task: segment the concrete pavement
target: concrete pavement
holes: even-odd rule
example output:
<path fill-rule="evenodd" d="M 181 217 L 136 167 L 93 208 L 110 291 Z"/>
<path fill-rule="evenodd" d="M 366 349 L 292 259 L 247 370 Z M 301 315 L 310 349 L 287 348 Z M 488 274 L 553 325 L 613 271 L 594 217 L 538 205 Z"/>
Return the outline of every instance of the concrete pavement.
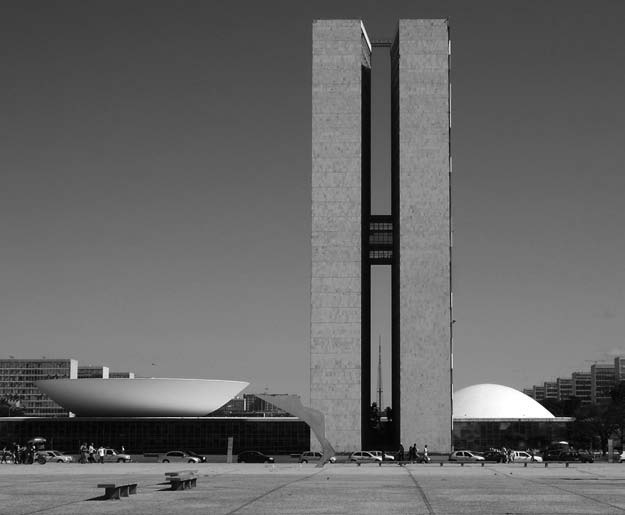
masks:
<path fill-rule="evenodd" d="M 477 514 L 524 514 L 537 513 L 560 514 L 590 514 L 625 513 L 625 464 L 572 464 L 567 468 L 562 464 L 551 463 L 547 469 L 541 464 L 491 464 L 484 467 L 470 463 L 461 468 L 458 464 L 393 466 L 338 464 L 317 468 L 311 464 L 200 464 L 196 465 L 147 463 L 87 465 L 50 463 L 45 465 L 0 465 L 0 514 L 14 515 L 41 514 L 57 515 L 126 513 L 135 515 L 186 514 L 246 515 L 257 514 Z M 171 492 L 164 480 L 165 472 L 191 468 L 200 471 L 196 489 Z M 117 480 L 139 483 L 137 494 L 120 500 L 99 500 L 104 491 L 95 487 L 99 483 Z"/>

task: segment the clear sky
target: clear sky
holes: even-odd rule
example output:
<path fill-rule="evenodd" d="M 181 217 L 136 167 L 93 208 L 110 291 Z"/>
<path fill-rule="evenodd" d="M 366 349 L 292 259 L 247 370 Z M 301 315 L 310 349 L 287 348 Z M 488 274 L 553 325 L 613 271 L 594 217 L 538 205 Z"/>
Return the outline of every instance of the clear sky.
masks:
<path fill-rule="evenodd" d="M 480 382 L 493 382 L 520 388 L 583 369 L 625 350 L 625 175 L 625 71 L 624 1 L 252 1 L 224 2 L 4 1 L 0 7 L 0 339 L 1 357 L 74 357 L 84 364 L 102 364 L 144 376 L 240 379 L 252 382 L 251 390 L 298 393 L 308 400 L 311 130 L 311 23 L 315 18 L 362 18 L 372 39 L 393 38 L 398 18 L 449 18 L 453 43 L 452 84 L 454 359 L 456 388 Z M 375 210 L 388 207 L 385 146 L 384 63 L 374 54 L 374 125 Z M 373 340 L 387 339 L 387 325 L 384 316 L 374 319 Z"/>

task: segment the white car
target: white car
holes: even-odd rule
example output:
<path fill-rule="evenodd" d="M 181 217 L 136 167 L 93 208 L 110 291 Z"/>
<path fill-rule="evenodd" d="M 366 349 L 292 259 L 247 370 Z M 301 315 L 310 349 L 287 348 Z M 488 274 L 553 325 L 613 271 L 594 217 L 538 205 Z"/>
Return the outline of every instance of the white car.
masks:
<path fill-rule="evenodd" d="M 360 463 L 365 462 L 382 462 L 382 456 L 377 456 L 368 451 L 356 451 L 351 454 L 349 459 L 351 461 Z"/>
<path fill-rule="evenodd" d="M 301 454 L 299 461 L 301 463 L 307 463 L 310 461 L 319 461 L 323 459 L 323 454 L 319 452 L 315 451 L 306 451 Z M 328 460 L 331 463 L 335 463 L 337 458 L 333 456 Z"/>
<path fill-rule="evenodd" d="M 534 456 L 525 451 L 512 451 L 511 456 L 511 460 L 514 462 L 542 462 L 543 460 L 541 456 L 534 455 Z"/>
<path fill-rule="evenodd" d="M 170 463 L 168 462 L 177 463 L 200 463 L 201 459 L 195 456 L 188 454 L 183 451 L 170 451 L 164 455 L 160 461 L 163 463 Z"/>
<path fill-rule="evenodd" d="M 378 450 L 375 450 L 371 451 L 367 451 L 374 455 L 379 457 L 384 461 L 394 461 L 395 457 L 394 456 Z"/>
<path fill-rule="evenodd" d="M 449 458 L 449 461 L 468 462 L 476 462 L 485 461 L 484 457 L 472 451 L 466 450 L 456 451 L 452 452 Z"/>
<path fill-rule="evenodd" d="M 48 462 L 65 463 L 69 463 L 73 461 L 72 456 L 66 455 L 58 451 L 54 450 L 45 450 L 43 451 L 38 451 L 37 455 L 45 457 L 46 461 Z"/>
<path fill-rule="evenodd" d="M 108 448 L 104 448 L 104 462 L 108 462 L 127 463 L 131 462 L 132 460 L 131 456 L 127 454 L 119 453 L 114 449 Z M 100 459 L 96 452 L 95 458 L 96 460 Z"/>
<path fill-rule="evenodd" d="M 623 463 L 625 460 L 625 451 L 623 451 L 618 457 L 618 461 L 619 463 Z"/>

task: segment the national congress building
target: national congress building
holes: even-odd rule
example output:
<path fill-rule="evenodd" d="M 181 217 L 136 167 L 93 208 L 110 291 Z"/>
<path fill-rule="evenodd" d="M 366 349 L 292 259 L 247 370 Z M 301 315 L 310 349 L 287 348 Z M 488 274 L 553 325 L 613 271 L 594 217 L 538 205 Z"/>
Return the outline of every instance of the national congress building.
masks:
<path fill-rule="evenodd" d="M 452 328 L 451 307 L 450 132 L 449 32 L 447 19 L 426 20 L 400 20 L 394 41 L 380 44 L 389 48 L 391 63 L 391 213 L 372 213 L 370 208 L 371 136 L 371 65 L 372 43 L 361 20 L 318 20 L 313 23 L 312 106 L 312 239 L 311 308 L 311 406 L 325 414 L 326 436 L 339 451 L 373 448 L 378 443 L 368 424 L 371 400 L 371 266 L 391 266 L 391 357 L 393 432 L 391 445 L 427 444 L 431 451 L 450 452 L 452 434 Z"/>

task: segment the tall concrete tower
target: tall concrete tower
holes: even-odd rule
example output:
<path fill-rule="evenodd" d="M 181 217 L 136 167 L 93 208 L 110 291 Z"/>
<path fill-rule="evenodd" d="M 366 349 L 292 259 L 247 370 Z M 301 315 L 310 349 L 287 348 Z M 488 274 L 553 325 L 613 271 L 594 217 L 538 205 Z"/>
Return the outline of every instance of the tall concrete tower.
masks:
<path fill-rule="evenodd" d="M 447 20 L 400 20 L 394 42 L 381 44 L 390 48 L 391 70 L 391 166 L 392 200 L 391 213 L 374 215 L 370 212 L 371 82 L 371 60 L 372 44 L 361 20 L 318 20 L 313 23 L 312 176 L 311 369 L 311 406 L 325 413 L 327 437 L 337 450 L 345 451 L 419 441 L 433 451 L 449 452 L 451 445 L 452 402 L 451 317 L 451 283 L 449 34 Z M 391 354 L 392 420 L 374 427 L 371 421 L 371 329 L 370 272 L 372 266 L 391 266 L 392 350 Z"/>

